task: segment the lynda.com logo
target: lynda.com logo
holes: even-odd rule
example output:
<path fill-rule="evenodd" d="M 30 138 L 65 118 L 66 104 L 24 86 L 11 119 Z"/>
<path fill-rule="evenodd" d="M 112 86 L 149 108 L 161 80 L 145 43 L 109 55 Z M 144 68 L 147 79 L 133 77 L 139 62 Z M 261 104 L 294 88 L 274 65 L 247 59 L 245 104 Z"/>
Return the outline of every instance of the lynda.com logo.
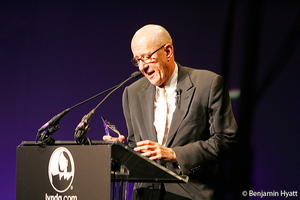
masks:
<path fill-rule="evenodd" d="M 63 147 L 58 147 L 60 148 L 55 149 L 50 158 L 48 169 L 48 173 L 50 182 L 52 186 L 56 191 L 61 193 L 67 191 L 70 187 L 72 184 L 74 176 L 75 169 L 74 162 L 73 158 L 69 150 Z"/>

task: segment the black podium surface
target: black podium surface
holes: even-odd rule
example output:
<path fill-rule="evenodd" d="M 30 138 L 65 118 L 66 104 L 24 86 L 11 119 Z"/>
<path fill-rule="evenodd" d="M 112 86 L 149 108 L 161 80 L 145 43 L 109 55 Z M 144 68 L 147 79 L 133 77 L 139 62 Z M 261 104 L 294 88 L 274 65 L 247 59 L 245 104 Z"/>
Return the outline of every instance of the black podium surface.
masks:
<path fill-rule="evenodd" d="M 17 148 L 17 200 L 39 199 L 52 200 L 66 199 L 70 200 L 87 199 L 92 200 L 107 199 L 111 199 L 111 182 L 123 181 L 136 182 L 179 182 L 183 183 L 188 181 L 188 177 L 184 176 L 179 176 L 161 165 L 135 152 L 127 146 L 117 142 L 94 141 L 92 145 L 79 145 L 72 141 L 56 141 L 55 145 L 45 146 L 38 145 L 34 142 L 29 141 L 23 142 Z"/>

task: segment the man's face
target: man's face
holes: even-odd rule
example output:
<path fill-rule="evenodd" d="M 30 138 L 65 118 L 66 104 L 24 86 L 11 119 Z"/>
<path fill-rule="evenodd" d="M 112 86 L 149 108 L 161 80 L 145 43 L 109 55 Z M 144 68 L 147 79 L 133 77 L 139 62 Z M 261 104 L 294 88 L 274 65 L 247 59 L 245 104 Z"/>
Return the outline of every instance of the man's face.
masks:
<path fill-rule="evenodd" d="M 137 45 L 132 47 L 132 51 L 135 59 L 138 61 L 138 65 L 139 69 L 144 76 L 148 79 L 151 84 L 157 86 L 161 87 L 167 82 L 171 75 L 171 70 L 169 64 L 168 66 L 166 50 L 164 45 L 160 46 L 154 45 L 142 46 L 144 45 Z"/>

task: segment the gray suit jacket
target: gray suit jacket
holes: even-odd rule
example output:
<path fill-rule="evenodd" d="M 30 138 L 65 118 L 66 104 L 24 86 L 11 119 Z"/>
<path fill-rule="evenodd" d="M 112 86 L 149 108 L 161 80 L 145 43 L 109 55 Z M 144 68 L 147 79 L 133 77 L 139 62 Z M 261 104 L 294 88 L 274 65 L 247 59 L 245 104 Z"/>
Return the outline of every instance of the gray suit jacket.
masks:
<path fill-rule="evenodd" d="M 190 179 L 189 183 L 185 184 L 165 184 L 165 190 L 172 193 L 193 199 L 209 199 L 213 198 L 217 181 L 217 177 L 218 162 L 220 158 L 236 140 L 236 134 L 237 126 L 232 112 L 231 105 L 228 93 L 224 88 L 222 77 L 212 72 L 204 70 L 198 70 L 186 67 L 183 67 L 178 64 L 178 77 L 177 90 L 180 93 L 177 98 L 177 105 L 173 117 L 167 140 L 166 146 L 173 148 L 176 154 L 178 165 L 171 163 L 165 164 L 171 170 L 188 175 Z M 134 146 L 135 142 L 145 140 L 157 141 L 155 128 L 153 124 L 154 118 L 154 103 L 155 87 L 151 83 L 144 77 L 125 88 L 123 95 L 123 108 L 128 130 L 128 141 L 129 145 Z M 146 187 L 148 184 L 141 184 L 137 187 Z"/>

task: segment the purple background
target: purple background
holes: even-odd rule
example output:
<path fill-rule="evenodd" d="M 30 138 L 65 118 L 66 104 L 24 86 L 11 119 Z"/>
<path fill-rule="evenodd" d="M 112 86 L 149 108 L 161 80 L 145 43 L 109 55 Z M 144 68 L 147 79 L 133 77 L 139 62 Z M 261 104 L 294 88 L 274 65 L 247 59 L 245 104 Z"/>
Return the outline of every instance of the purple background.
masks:
<path fill-rule="evenodd" d="M 228 1 L 214 1 L 194 3 L 182 3 L 150 1 L 146 3 L 137 2 L 125 3 L 116 2 L 96 3 L 75 1 L 71 2 L 63 1 L 59 3 L 36 1 L 0 3 L 0 73 L 1 105 L 0 110 L 1 136 L 1 180 L 0 184 L 1 198 L 6 200 L 15 199 L 15 164 L 16 146 L 24 140 L 34 140 L 38 128 L 57 113 L 127 78 L 136 68 L 131 66 L 130 40 L 135 31 L 144 24 L 152 23 L 161 24 L 169 30 L 174 39 L 176 60 L 181 64 L 201 69 L 207 69 L 221 73 L 225 20 L 228 13 Z M 254 110 L 252 127 L 248 142 L 252 155 L 252 164 L 251 173 L 240 176 L 250 177 L 252 185 L 248 189 L 259 191 L 264 190 L 299 190 L 299 142 L 300 137 L 299 92 L 299 43 L 295 40 L 296 46 L 285 63 L 281 71 L 259 99 Z M 267 67 L 277 55 L 299 10 L 299 1 L 276 1 L 268 0 L 263 2 L 258 54 L 257 77 L 258 84 L 268 72 Z M 239 88 L 242 79 L 244 42 L 247 32 L 245 16 L 247 5 L 239 0 L 236 13 L 234 34 L 230 59 L 229 88 Z M 118 126 L 120 131 L 126 134 L 126 128 L 122 113 L 121 100 L 122 88 L 101 106 L 91 122 L 92 128 L 88 134 L 92 139 L 100 139 L 104 133 L 99 116 L 103 116 Z M 80 120 L 100 99 L 76 109 L 61 120 L 61 129 L 54 134 L 54 138 L 60 140 L 72 140 L 75 127 Z M 235 115 L 239 122 L 239 98 L 233 101 Z"/>

